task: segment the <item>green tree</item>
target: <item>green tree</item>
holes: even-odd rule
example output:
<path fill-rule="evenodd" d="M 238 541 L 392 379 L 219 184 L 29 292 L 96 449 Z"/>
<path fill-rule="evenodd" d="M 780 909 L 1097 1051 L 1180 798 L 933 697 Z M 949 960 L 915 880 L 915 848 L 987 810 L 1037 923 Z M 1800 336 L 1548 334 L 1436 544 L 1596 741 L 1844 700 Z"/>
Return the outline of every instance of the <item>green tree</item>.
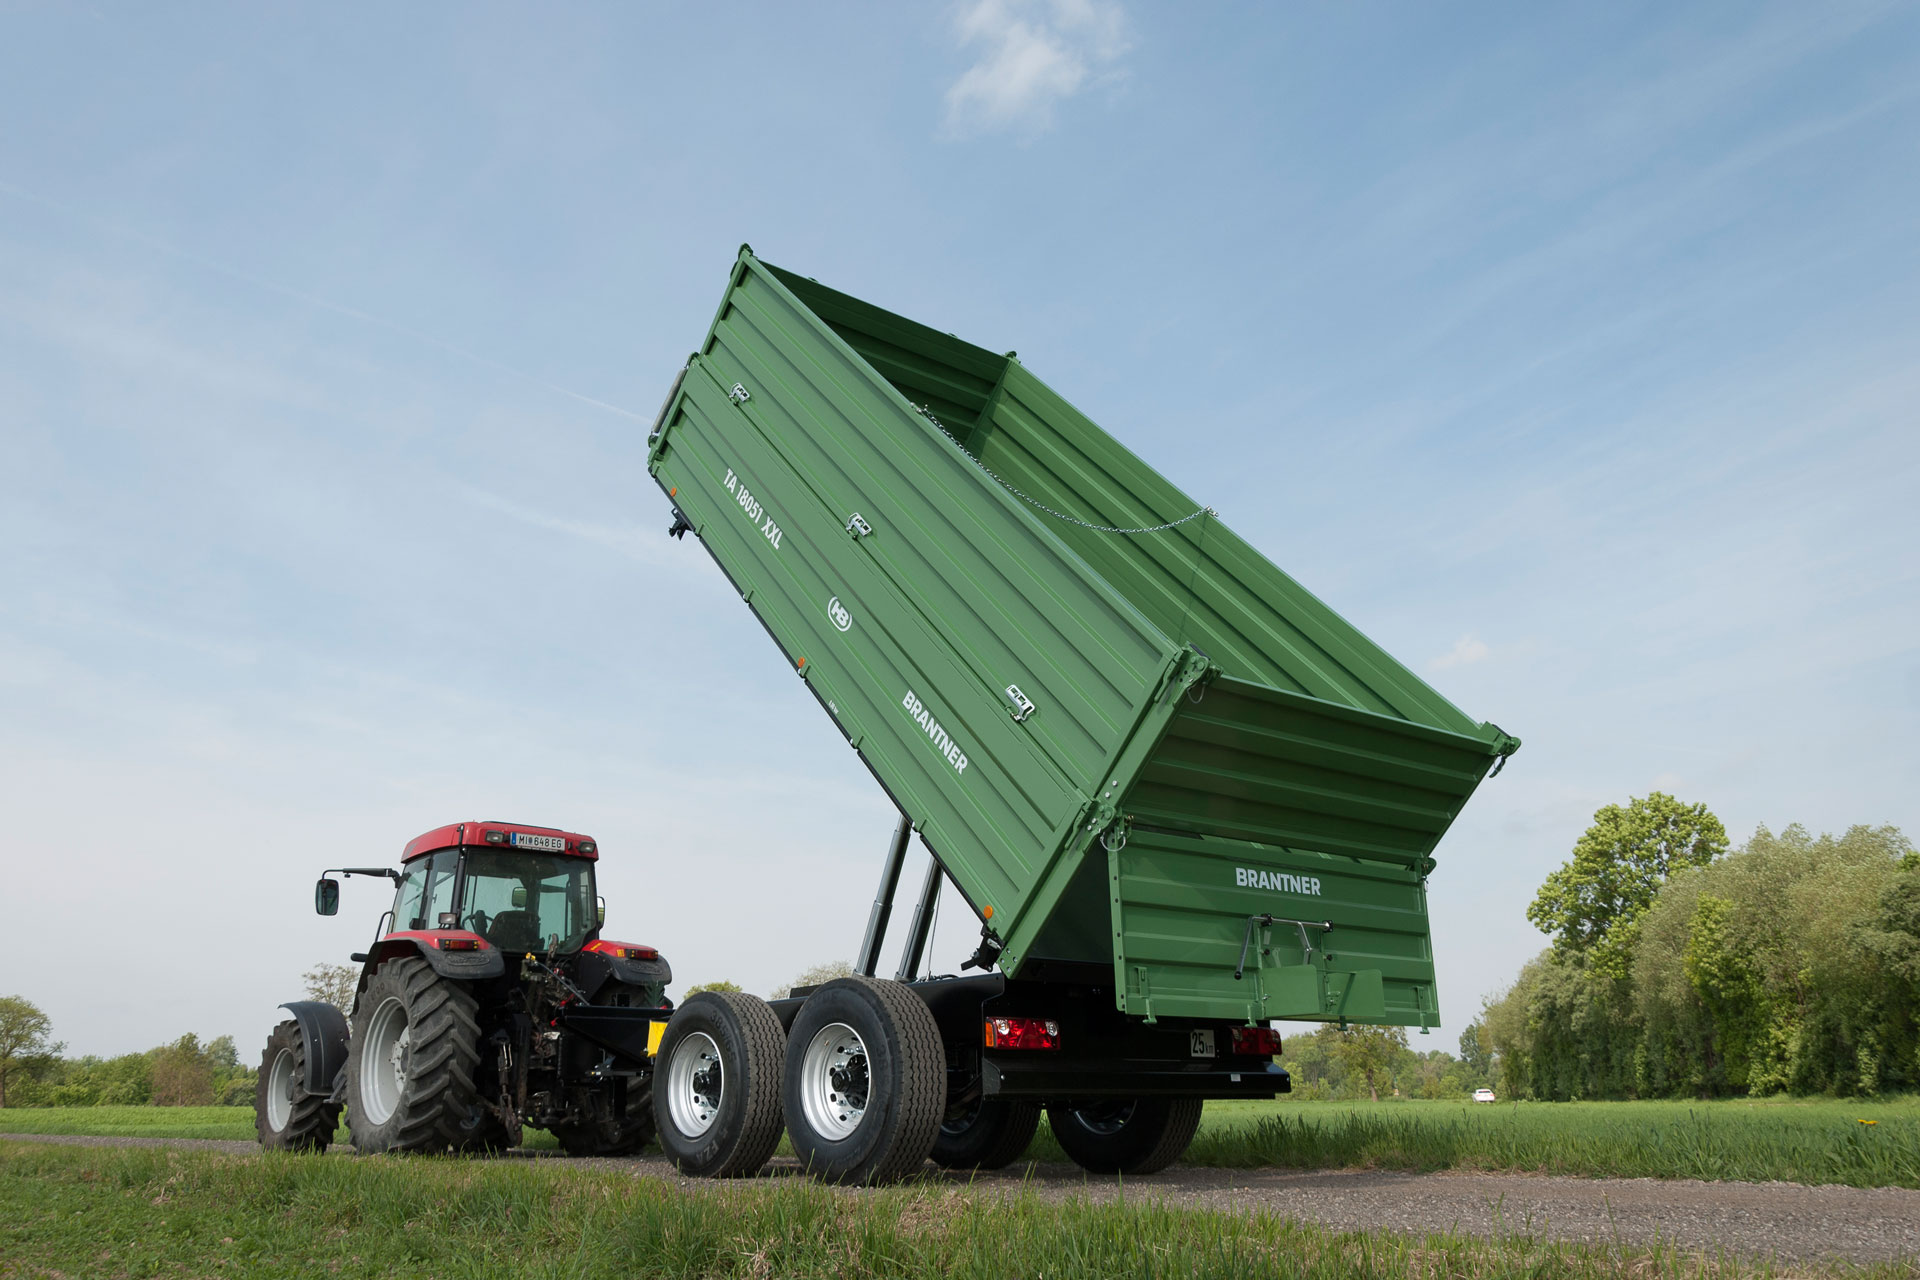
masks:
<path fill-rule="evenodd" d="M 745 989 L 733 982 L 723 980 L 714 982 L 696 985 L 688 988 L 684 993 L 683 998 L 706 992 L 725 993 L 739 993 Z"/>
<path fill-rule="evenodd" d="M 194 1034 L 189 1032 L 173 1043 L 152 1051 L 151 1100 L 155 1105 L 200 1106 L 213 1104 L 215 1097 L 214 1065 Z"/>
<path fill-rule="evenodd" d="M 1334 1029 L 1338 1038 L 1333 1052 L 1351 1077 L 1364 1081 L 1371 1099 L 1378 1102 L 1380 1078 L 1389 1074 L 1397 1056 L 1409 1048 L 1404 1027 L 1354 1026 Z"/>
<path fill-rule="evenodd" d="M 830 961 L 813 965 L 802 972 L 786 986 L 775 992 L 772 998 L 777 999 L 787 998 L 791 990 L 795 988 L 818 986 L 841 977 L 854 976 L 853 966 L 845 961 Z"/>
<path fill-rule="evenodd" d="M 361 971 L 358 967 L 321 962 L 307 971 L 303 978 L 309 998 L 332 1004 L 344 1011 L 351 1009 L 356 994 Z"/>
<path fill-rule="evenodd" d="M 1709 864 L 1729 849 L 1723 824 L 1701 803 L 1686 805 L 1666 793 L 1655 792 L 1644 798 L 1632 798 L 1627 806 L 1607 805 L 1598 811 L 1591 826 L 1576 843 L 1571 860 L 1549 875 L 1527 912 L 1530 921 L 1554 938 L 1555 955 L 1590 965 L 1612 978 L 1625 979 L 1630 967 L 1635 924 L 1677 870 Z"/>
<path fill-rule="evenodd" d="M 51 1021 L 41 1010 L 21 996 L 0 997 L 0 1107 L 6 1107 L 8 1084 L 43 1074 L 56 1060 L 63 1046 L 51 1041 Z"/>
<path fill-rule="evenodd" d="M 1492 1078 L 1493 1058 L 1491 1047 L 1483 1042 L 1484 1032 L 1481 1024 L 1477 1022 L 1468 1025 L 1459 1037 L 1460 1060 L 1472 1079 L 1489 1083 Z"/>

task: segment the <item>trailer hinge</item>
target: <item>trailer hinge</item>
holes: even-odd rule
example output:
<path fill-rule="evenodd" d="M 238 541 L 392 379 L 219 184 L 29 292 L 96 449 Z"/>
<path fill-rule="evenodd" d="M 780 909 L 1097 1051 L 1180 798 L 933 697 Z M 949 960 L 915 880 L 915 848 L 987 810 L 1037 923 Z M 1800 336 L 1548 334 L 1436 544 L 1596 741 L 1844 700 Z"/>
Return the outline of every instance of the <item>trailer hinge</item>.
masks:
<path fill-rule="evenodd" d="M 679 508 L 675 507 L 672 511 L 673 520 L 667 531 L 669 537 L 681 540 L 686 532 L 693 530 L 693 524 Z"/>
<path fill-rule="evenodd" d="M 743 404 L 750 399 L 750 393 L 741 383 L 736 382 L 732 387 L 729 393 L 729 400 L 737 405 Z"/>
<path fill-rule="evenodd" d="M 871 526 L 861 513 L 856 512 L 850 515 L 846 525 L 846 530 L 855 540 L 873 533 Z"/>
<path fill-rule="evenodd" d="M 1035 703 L 1023 693 L 1017 685 L 1010 684 L 1004 689 L 1005 696 L 1013 703 L 1012 719 L 1016 722 L 1024 722 L 1036 709 Z"/>

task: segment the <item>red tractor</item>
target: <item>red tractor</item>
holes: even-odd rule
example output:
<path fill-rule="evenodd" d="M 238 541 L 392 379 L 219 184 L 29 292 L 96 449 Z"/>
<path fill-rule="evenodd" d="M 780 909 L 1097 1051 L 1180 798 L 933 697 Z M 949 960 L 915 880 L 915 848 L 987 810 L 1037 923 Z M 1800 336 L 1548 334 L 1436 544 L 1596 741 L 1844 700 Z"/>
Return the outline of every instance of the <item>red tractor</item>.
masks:
<path fill-rule="evenodd" d="M 485 1151 L 518 1145 L 523 1125 L 548 1129 L 572 1155 L 638 1152 L 654 1135 L 651 1057 L 673 1006 L 664 996 L 671 969 L 653 948 L 600 938 L 605 908 L 595 891 L 596 842 L 588 836 L 526 824 L 487 821 L 450 824 L 421 835 L 405 847 L 399 868 L 342 868 L 337 875 L 390 877 L 398 891 L 369 951 L 352 955 L 363 967 L 350 1010 L 314 1000 L 287 1003 L 291 1016 L 268 1037 L 256 1095 L 256 1129 L 263 1146 L 280 1149 L 325 1148 L 345 1106 L 352 1143 L 361 1152 Z M 316 911 L 336 915 L 341 887 L 330 871 L 316 885 Z"/>

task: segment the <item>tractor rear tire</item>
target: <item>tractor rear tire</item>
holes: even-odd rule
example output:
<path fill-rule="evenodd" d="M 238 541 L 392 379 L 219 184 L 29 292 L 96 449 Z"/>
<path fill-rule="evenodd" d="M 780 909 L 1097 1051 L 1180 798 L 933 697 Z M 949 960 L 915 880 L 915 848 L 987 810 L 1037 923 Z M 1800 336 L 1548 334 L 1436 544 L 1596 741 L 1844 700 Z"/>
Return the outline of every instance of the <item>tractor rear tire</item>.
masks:
<path fill-rule="evenodd" d="M 960 1108 L 950 1108 L 941 1124 L 930 1155 L 935 1163 L 948 1169 L 998 1170 L 1016 1161 L 1027 1151 L 1037 1131 L 1041 1110 L 1038 1103 L 1016 1100 L 980 1098 Z"/>
<path fill-rule="evenodd" d="M 1142 1175 L 1159 1172 L 1177 1160 L 1191 1144 L 1202 1114 L 1203 1100 L 1195 1098 L 1149 1097 L 1133 1099 L 1111 1099 L 1049 1106 L 1048 1115 L 1053 1134 L 1066 1154 L 1079 1166 L 1091 1173 Z"/>
<path fill-rule="evenodd" d="M 440 978 L 422 958 L 408 957 L 387 961 L 370 977 L 355 1009 L 348 1070 L 348 1128 L 354 1146 L 360 1153 L 409 1152 L 429 1153 L 471 1149 L 486 1140 L 489 1118 L 475 1085 L 480 1039 L 474 996 L 461 984 Z"/>
<path fill-rule="evenodd" d="M 802 1166 L 820 1180 L 842 1184 L 875 1185 L 896 1181 L 920 1170 L 934 1146 L 946 1108 L 946 1061 L 938 1026 L 924 1001 L 903 983 L 864 977 L 847 977 L 829 982 L 808 995 L 794 1021 L 789 1039 L 783 1094 L 789 1136 Z"/>
<path fill-rule="evenodd" d="M 298 1022 L 290 1019 L 277 1025 L 268 1037 L 255 1091 L 256 1131 L 263 1149 L 291 1151 L 325 1150 L 337 1130 L 342 1104 L 329 1101 L 328 1093 L 308 1094 L 304 1087 L 307 1046 Z"/>
<path fill-rule="evenodd" d="M 670 1018 L 656 1057 L 652 1093 L 654 1116 L 662 1149 L 684 1175 L 718 1178 L 750 1176 L 761 1170 L 777 1146 L 782 1132 L 780 1080 L 786 1040 L 780 1021 L 765 1001 L 744 993 L 702 992 L 687 999 Z"/>

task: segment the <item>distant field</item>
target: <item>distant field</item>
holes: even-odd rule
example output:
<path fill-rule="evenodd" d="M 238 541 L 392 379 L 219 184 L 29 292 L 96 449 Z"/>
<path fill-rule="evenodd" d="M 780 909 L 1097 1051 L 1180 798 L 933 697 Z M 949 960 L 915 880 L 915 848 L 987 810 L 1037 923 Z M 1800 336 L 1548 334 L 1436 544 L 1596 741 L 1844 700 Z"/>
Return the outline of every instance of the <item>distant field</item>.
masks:
<path fill-rule="evenodd" d="M 1453 1233 L 1339 1232 L 1270 1215 L 1173 1208 L 1143 1196 L 1106 1204 L 1044 1198 L 1030 1190 L 1004 1198 L 954 1186 L 914 1185 L 852 1195 L 799 1178 L 710 1184 L 701 1195 L 615 1170 L 546 1161 L 320 1159 L 171 1150 L 52 1147 L 0 1142 L 0 1275 L 486 1276 L 499 1278 L 698 1277 L 704 1280 L 887 1280 L 936 1275 L 952 1280 L 1155 1278 L 1226 1280 L 1283 1275 L 1328 1280 L 1471 1277 L 1478 1280 L 1608 1280 L 1622 1276 L 1691 1280 L 1738 1280 L 1781 1274 L 1775 1267 L 1658 1246 L 1559 1243 L 1532 1236 L 1481 1238 Z M 1866 1270 L 1801 1264 L 1786 1275 L 1910 1276 L 1899 1263 Z"/>
<path fill-rule="evenodd" d="M 1920 1187 L 1920 1097 L 1885 1101 L 1779 1100 L 1775 1101 L 1481 1104 L 1402 1101 L 1372 1103 L 1288 1101 L 1210 1104 L 1185 1163 L 1221 1167 L 1472 1169 L 1571 1174 Z M 253 1116 L 250 1108 L 101 1107 L 0 1110 L 0 1132 L 253 1139 Z M 1041 1162 L 1066 1160 L 1044 1125 L 1028 1157 Z M 529 1131 L 527 1146 L 551 1150 L 556 1144 L 545 1133 Z"/>

